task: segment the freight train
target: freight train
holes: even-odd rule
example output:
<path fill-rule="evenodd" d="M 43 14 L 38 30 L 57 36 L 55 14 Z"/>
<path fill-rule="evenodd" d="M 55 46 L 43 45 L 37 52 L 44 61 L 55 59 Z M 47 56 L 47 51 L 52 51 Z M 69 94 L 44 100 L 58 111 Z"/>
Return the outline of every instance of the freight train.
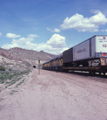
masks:
<path fill-rule="evenodd" d="M 96 35 L 84 41 L 69 49 L 63 52 L 62 56 L 56 58 L 44 63 L 43 65 L 43 69 L 49 70 L 66 71 L 87 71 L 91 74 L 95 74 L 95 72 L 99 72 L 100 75 L 101 73 L 105 74 L 107 70 L 107 35 Z"/>

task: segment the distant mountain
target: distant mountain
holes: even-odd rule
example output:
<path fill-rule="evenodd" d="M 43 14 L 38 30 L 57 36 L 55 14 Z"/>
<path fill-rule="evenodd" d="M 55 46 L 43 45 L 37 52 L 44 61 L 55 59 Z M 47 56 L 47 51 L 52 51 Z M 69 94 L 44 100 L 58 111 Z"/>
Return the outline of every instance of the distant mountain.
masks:
<path fill-rule="evenodd" d="M 16 48 L 12 48 L 8 50 L 1 48 L 0 49 L 0 64 L 4 66 L 8 69 L 15 69 L 13 70 L 17 69 L 16 65 L 17 67 L 18 65 L 18 69 L 25 69 L 29 68 L 29 69 L 34 65 L 38 65 L 38 61 L 39 59 L 41 64 L 47 61 L 49 61 L 49 60 L 54 58 L 58 56 L 56 55 L 50 54 L 43 51 L 38 52 L 38 51 L 24 49 L 22 48 L 14 47 Z"/>
<path fill-rule="evenodd" d="M 45 61 L 53 58 L 57 56 L 55 55 L 54 55 L 47 53 L 43 51 L 38 52 L 33 50 L 29 50 L 21 48 L 15 47 L 16 48 L 12 48 L 8 50 L 11 55 L 18 56 L 21 60 L 23 58 L 31 60 L 38 60 L 39 59 L 43 61 L 45 60 Z"/>

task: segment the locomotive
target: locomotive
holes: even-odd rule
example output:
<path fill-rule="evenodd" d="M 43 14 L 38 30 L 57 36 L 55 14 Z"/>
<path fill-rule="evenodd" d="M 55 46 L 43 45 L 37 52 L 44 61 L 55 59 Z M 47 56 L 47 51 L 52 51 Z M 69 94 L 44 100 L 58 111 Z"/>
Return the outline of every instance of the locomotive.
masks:
<path fill-rule="evenodd" d="M 64 71 L 69 71 L 69 70 L 73 71 L 77 70 L 78 71 L 89 71 L 90 74 L 95 74 L 95 72 L 99 72 L 99 74 L 103 73 L 105 74 L 107 70 L 107 35 L 96 35 L 84 41 L 69 49 L 63 52 L 63 55 L 51 60 L 47 62 L 43 63 L 43 69 L 51 70 Z"/>

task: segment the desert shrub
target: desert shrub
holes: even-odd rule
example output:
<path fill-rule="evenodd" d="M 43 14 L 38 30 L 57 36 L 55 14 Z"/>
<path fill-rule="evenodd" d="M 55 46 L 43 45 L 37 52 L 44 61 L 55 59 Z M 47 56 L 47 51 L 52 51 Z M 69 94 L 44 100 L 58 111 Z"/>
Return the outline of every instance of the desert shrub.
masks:
<path fill-rule="evenodd" d="M 5 71 L 5 68 L 2 66 L 0 66 L 0 71 Z"/>

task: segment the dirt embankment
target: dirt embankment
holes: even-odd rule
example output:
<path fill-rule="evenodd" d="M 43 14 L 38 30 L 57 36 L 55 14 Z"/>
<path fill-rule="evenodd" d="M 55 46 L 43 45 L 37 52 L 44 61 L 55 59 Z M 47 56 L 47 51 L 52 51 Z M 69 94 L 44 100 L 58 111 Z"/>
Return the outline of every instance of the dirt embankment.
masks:
<path fill-rule="evenodd" d="M 14 94 L 9 94 L 10 89 L 8 88 L 0 92 L 0 120 L 107 120 L 107 84 L 99 81 L 94 80 L 95 78 L 92 81 L 92 77 L 89 77 L 71 74 L 60 73 L 48 71 L 41 70 L 40 76 L 39 74 L 38 76 L 38 71 L 39 70 L 35 69 L 27 76 L 26 75 L 26 80 L 17 88 L 17 92 L 14 92 Z"/>

